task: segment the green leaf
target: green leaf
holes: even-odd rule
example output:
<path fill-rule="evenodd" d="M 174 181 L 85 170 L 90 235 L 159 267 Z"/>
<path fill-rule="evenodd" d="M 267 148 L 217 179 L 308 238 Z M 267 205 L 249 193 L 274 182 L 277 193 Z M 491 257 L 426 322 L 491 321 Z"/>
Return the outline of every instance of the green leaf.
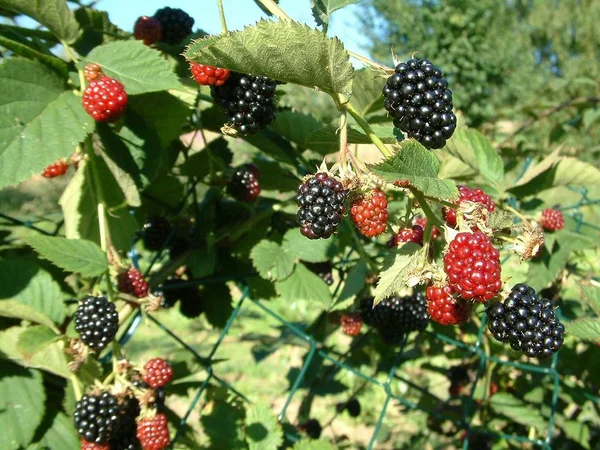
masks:
<path fill-rule="evenodd" d="M 254 266 L 262 277 L 266 279 L 282 280 L 289 276 L 292 272 L 294 268 L 294 259 L 290 254 L 277 243 L 265 240 L 261 240 L 252 250 L 250 256 Z"/>
<path fill-rule="evenodd" d="M 488 226 L 494 230 L 500 230 L 504 229 L 511 228 L 513 224 L 513 218 L 511 214 L 503 210 L 497 209 L 489 214 L 487 220 Z"/>
<path fill-rule="evenodd" d="M 415 269 L 423 262 L 422 253 L 423 249 L 418 244 L 412 243 L 404 244 L 400 249 L 390 251 L 386 256 L 383 262 L 383 266 L 379 276 L 379 280 L 375 289 L 374 296 L 374 305 L 404 289 L 409 288 L 409 279 L 415 275 Z"/>
<path fill-rule="evenodd" d="M 567 436 L 572 440 L 576 442 L 585 449 L 590 449 L 590 432 L 589 427 L 587 424 L 577 420 L 564 420 L 561 425 L 561 427 L 564 431 Z"/>
<path fill-rule="evenodd" d="M 594 342 L 600 342 L 600 318 L 582 318 L 567 323 L 566 328 L 569 333 L 579 338 L 584 340 L 588 340 Z"/>
<path fill-rule="evenodd" d="M 504 164 L 499 154 L 493 147 L 491 143 L 485 136 L 475 129 L 461 128 L 455 132 L 454 136 L 447 143 L 445 148 L 453 155 L 478 172 L 496 191 L 501 192 L 501 188 L 504 175 Z"/>
<path fill-rule="evenodd" d="M 600 185 L 600 169 L 599 169 L 592 165 L 574 158 L 564 158 L 557 164 L 553 185 L 556 186 L 565 186 L 570 185 L 587 186 L 587 187 Z"/>
<path fill-rule="evenodd" d="M 226 284 L 219 284 L 211 283 L 204 286 L 202 293 L 202 301 L 204 302 L 205 314 L 207 321 L 213 326 L 222 329 L 226 324 L 233 310 L 231 292 Z"/>
<path fill-rule="evenodd" d="M 365 261 L 361 260 L 356 264 L 354 265 L 348 274 L 342 290 L 337 300 L 336 304 L 352 298 L 361 292 L 365 285 L 366 279 L 368 272 L 368 268 Z"/>
<path fill-rule="evenodd" d="M 292 450 L 333 450 L 335 449 L 332 444 L 328 441 L 324 440 L 316 440 L 309 439 L 296 442 Z"/>
<path fill-rule="evenodd" d="M 70 91 L 65 91 L 64 80 L 41 63 L 20 58 L 9 58 L 0 65 L 0 188 L 17 183 L 29 177 L 34 173 L 41 173 L 45 167 L 59 159 L 68 157 L 93 128 L 93 121 L 85 112 L 81 105 L 81 98 L 77 97 Z"/>
<path fill-rule="evenodd" d="M 208 276 L 214 273 L 216 266 L 216 253 L 215 249 L 209 249 L 203 248 L 201 249 L 194 249 L 187 260 L 187 265 L 191 271 L 194 278 L 200 278 Z"/>
<path fill-rule="evenodd" d="M 73 421 L 61 412 L 57 412 L 51 426 L 44 434 L 40 442 L 40 444 L 50 449 L 75 449 L 81 446 Z"/>
<path fill-rule="evenodd" d="M 245 444 L 242 433 L 242 423 L 245 413 L 244 408 L 240 405 L 226 403 L 222 401 L 217 401 L 213 406 L 209 413 L 203 414 L 200 419 L 204 432 L 208 435 L 210 442 L 210 448 L 217 449 L 227 449 L 244 448 Z"/>
<path fill-rule="evenodd" d="M 53 329 L 56 329 L 54 324 L 51 319 L 31 306 L 23 304 L 13 300 L 0 300 L 0 316 L 25 320 L 45 325 Z"/>
<path fill-rule="evenodd" d="M 32 48 L 31 46 L 18 42 L 0 34 L 0 46 L 5 48 L 11 50 L 14 54 L 42 62 L 63 76 L 67 77 L 68 71 L 68 67 L 66 62 L 54 56 L 43 53 Z"/>
<path fill-rule="evenodd" d="M 61 337 L 52 329 L 42 325 L 35 325 L 37 326 L 28 327 L 19 337 L 17 344 L 18 350 L 27 358 L 40 351 Z"/>
<path fill-rule="evenodd" d="M 334 240 L 324 240 L 324 239 L 309 241 L 300 232 L 300 228 L 295 228 L 287 231 L 283 239 L 282 247 L 284 251 L 290 254 L 299 260 L 316 263 L 331 260 L 335 252 Z"/>
<path fill-rule="evenodd" d="M 79 273 L 86 277 L 98 276 L 108 270 L 108 263 L 105 254 L 98 245 L 90 241 L 79 239 L 68 239 L 60 237 L 36 236 L 29 236 L 24 239 L 31 246 L 45 259 L 62 268 L 70 272 Z"/>
<path fill-rule="evenodd" d="M 71 44 L 77 37 L 79 33 L 79 27 L 73 13 L 69 8 L 65 0 L 0 0 L 0 7 L 1 7 L 27 15 L 43 25 L 61 40 Z"/>
<path fill-rule="evenodd" d="M 277 293 L 284 299 L 289 302 L 302 301 L 308 301 L 318 303 L 327 308 L 331 300 L 331 294 L 327 285 L 319 276 L 313 273 L 302 264 L 297 264 L 295 269 L 289 277 L 282 281 L 278 281 L 275 285 Z"/>
<path fill-rule="evenodd" d="M 503 415 L 511 419 L 515 422 L 527 426 L 535 427 L 540 432 L 547 428 L 547 424 L 545 419 L 539 410 L 529 405 L 507 393 L 500 392 L 491 397 L 489 400 L 492 408 L 498 413 Z"/>
<path fill-rule="evenodd" d="M 34 436 L 36 429 L 41 423 L 45 409 L 44 405 L 46 397 L 41 374 L 37 371 L 27 370 L 3 360 L 2 378 L 0 376 L 0 431 L 0 448 L 10 450 L 25 447 L 30 443 Z"/>
<path fill-rule="evenodd" d="M 247 410 L 245 436 L 250 450 L 277 450 L 283 442 L 283 432 L 281 426 L 278 422 L 276 417 L 269 406 L 261 403 L 255 403 Z"/>
<path fill-rule="evenodd" d="M 246 27 L 242 30 L 194 41 L 187 48 L 185 54 L 186 58 L 204 64 L 216 65 L 240 72 L 264 76 L 277 80 L 296 84 L 332 93 L 341 93 L 350 97 L 353 74 L 353 69 L 342 43 L 339 39 L 326 37 L 322 32 L 291 21 L 276 22 L 263 20 L 253 26 Z"/>
<path fill-rule="evenodd" d="M 541 161 L 537 164 L 529 166 L 523 174 L 519 178 L 512 187 L 511 190 L 519 186 L 523 186 L 527 184 L 542 174 L 546 172 L 552 168 L 560 159 L 559 152 L 560 154 L 560 148 L 558 148 L 547 156 Z"/>
<path fill-rule="evenodd" d="M 38 312 L 45 315 L 58 325 L 62 324 L 66 315 L 66 311 L 60 286 L 48 273 L 40 269 L 35 262 L 26 260 L 1 260 L 0 265 L 0 299 L 14 300 L 24 305 L 28 305 Z"/>
<path fill-rule="evenodd" d="M 584 286 L 583 289 L 584 294 L 583 298 L 585 302 L 589 305 L 596 314 L 600 316 L 600 288 L 593 286 Z"/>
<path fill-rule="evenodd" d="M 325 25 L 329 23 L 329 16 L 334 12 L 349 5 L 358 3 L 358 0 L 311 0 L 311 3 L 313 15 L 318 25 Z"/>
<path fill-rule="evenodd" d="M 327 154 L 339 151 L 340 142 L 339 141 L 340 137 L 337 128 L 333 127 L 323 127 L 312 132 L 308 137 L 304 146 L 322 154 Z M 385 125 L 373 124 L 371 127 L 375 134 L 386 144 L 396 144 L 404 138 L 401 133 L 391 125 Z M 371 139 L 360 130 L 350 127 L 348 129 L 348 143 L 353 144 L 372 144 Z"/>
<path fill-rule="evenodd" d="M 319 120 L 312 115 L 294 111 L 283 111 L 277 113 L 277 119 L 269 126 L 272 130 L 289 140 L 305 148 L 308 139 L 315 129 L 319 129 L 322 126 Z"/>
<path fill-rule="evenodd" d="M 413 140 L 403 142 L 400 150 L 391 158 L 370 167 L 374 173 L 389 182 L 408 180 L 410 184 L 426 195 L 439 199 L 451 200 L 458 198 L 458 190 L 455 184 L 448 180 L 442 180 L 438 178 L 439 167 L 439 163 L 433 153 L 427 150 L 420 144 Z"/>
<path fill-rule="evenodd" d="M 370 113 L 384 108 L 383 104 L 382 87 L 386 80 L 378 74 L 367 68 L 364 68 L 355 72 L 355 77 L 353 83 L 353 91 L 352 104 L 363 117 Z"/>
<path fill-rule="evenodd" d="M 101 66 L 104 73 L 109 76 L 114 78 L 123 83 L 128 95 L 134 95 L 173 89 L 184 89 L 166 59 L 162 57 L 160 52 L 145 45 L 140 40 L 129 40 L 127 41 L 114 41 L 95 48 L 87 56 L 82 64 L 95 63 Z"/>

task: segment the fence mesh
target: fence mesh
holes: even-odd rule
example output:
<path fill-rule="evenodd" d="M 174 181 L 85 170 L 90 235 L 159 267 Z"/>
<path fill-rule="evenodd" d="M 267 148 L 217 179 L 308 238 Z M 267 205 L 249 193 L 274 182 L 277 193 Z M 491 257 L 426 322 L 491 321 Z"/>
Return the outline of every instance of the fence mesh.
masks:
<path fill-rule="evenodd" d="M 375 444 L 391 402 L 395 402 L 410 410 L 419 410 L 436 419 L 449 420 L 466 432 L 462 449 L 468 449 L 474 435 L 478 434 L 501 438 L 517 443 L 528 443 L 543 449 L 551 449 L 555 418 L 561 384 L 561 378 L 556 366 L 561 352 L 554 355 L 548 367 L 499 358 L 490 354 L 483 342 L 487 319 L 483 313 L 477 332 L 477 340 L 471 345 L 444 334 L 428 330 L 423 332 L 433 339 L 454 346 L 478 361 L 476 376 L 462 408 L 462 413 L 459 419 L 448 417 L 434 408 L 429 408 L 393 392 L 392 383 L 400 381 L 426 395 L 439 400 L 434 394 L 410 380 L 400 371 L 402 364 L 411 358 L 406 351 L 409 336 L 404 337 L 384 381 L 358 370 L 346 361 L 349 354 L 370 332 L 356 340 L 345 354 L 340 354 L 329 348 L 270 308 L 266 302 L 250 297 L 246 277 L 242 275 L 235 278 L 207 278 L 190 280 L 170 284 L 165 288 L 174 289 L 178 287 L 228 281 L 235 282 L 239 288 L 241 295 L 214 345 L 205 355 L 200 354 L 193 346 L 187 343 L 153 314 L 147 314 L 148 323 L 155 326 L 175 341 L 205 369 L 206 377 L 194 394 L 187 410 L 182 416 L 171 445 L 172 449 L 181 438 L 188 419 L 199 403 L 200 398 L 211 383 L 215 383 L 225 388 L 244 402 L 251 403 L 250 399 L 232 384 L 219 375 L 214 367 L 215 355 L 243 308 L 253 308 L 271 318 L 305 343 L 307 350 L 302 366 L 291 384 L 291 388 L 278 415 L 278 421 L 285 422 L 289 405 L 300 388 L 310 366 L 317 357 L 332 364 L 323 378 L 332 378 L 338 371 L 345 370 L 385 392 L 385 398 L 367 449 L 375 448 Z M 541 440 L 522 435 L 508 434 L 492 431 L 471 424 L 476 410 L 475 392 L 487 365 L 493 363 L 509 366 L 550 380 L 552 392 L 546 437 Z M 590 198 L 587 188 L 573 188 L 581 197 L 575 204 L 560 208 L 565 214 L 573 219 L 571 225 L 574 231 L 581 232 L 585 228 L 600 232 L 600 226 L 584 221 L 584 213 L 580 210 L 585 207 L 600 204 L 600 200 Z M 38 227 L 35 220 L 22 220 L 0 213 L 0 217 L 8 224 L 30 228 L 46 235 L 58 235 L 63 224 L 60 220 L 51 232 Z M 138 310 L 127 324 L 118 341 L 125 347 L 142 322 L 142 313 Z M 146 277 L 161 258 L 163 250 L 167 248 L 171 235 L 161 249 L 153 255 L 145 272 Z M 133 266 L 139 269 L 139 255 L 134 244 L 129 253 Z M 176 211 L 183 209 L 196 187 L 193 183 Z M 585 397 L 600 404 L 600 398 L 589 392 L 583 392 Z M 286 432 L 286 438 L 292 442 L 300 439 L 297 434 Z M 336 291 L 343 284 L 343 270 Z"/>

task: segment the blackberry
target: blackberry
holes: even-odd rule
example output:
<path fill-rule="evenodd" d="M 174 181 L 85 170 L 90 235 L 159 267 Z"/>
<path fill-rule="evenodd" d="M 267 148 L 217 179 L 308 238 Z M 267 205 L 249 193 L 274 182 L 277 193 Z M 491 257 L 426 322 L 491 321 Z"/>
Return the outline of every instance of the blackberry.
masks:
<path fill-rule="evenodd" d="M 361 410 L 361 406 L 359 401 L 355 398 L 353 398 L 348 401 L 345 408 L 352 417 L 356 417 L 360 415 Z"/>
<path fill-rule="evenodd" d="M 341 182 L 334 177 L 322 172 L 310 177 L 299 186 L 296 198 L 296 203 L 300 208 L 297 214 L 297 219 L 301 227 L 301 233 L 310 239 L 329 238 L 336 230 L 342 218 L 345 211 L 344 202 L 346 193 Z"/>
<path fill-rule="evenodd" d="M 388 78 L 382 92 L 385 97 L 384 106 L 393 118 L 394 126 L 418 141 L 428 149 L 441 149 L 456 130 L 456 117 L 452 111 L 453 105 L 452 93 L 442 72 L 427 59 L 412 58 L 405 63 L 401 63 L 396 66 L 395 73 Z"/>
<path fill-rule="evenodd" d="M 259 195 L 261 190 L 259 182 L 260 173 L 258 167 L 253 164 L 245 164 L 235 168 L 230 182 L 227 188 L 228 193 L 238 201 L 250 203 L 254 201 Z"/>
<path fill-rule="evenodd" d="M 90 82 L 83 93 L 82 100 L 82 105 L 86 112 L 97 122 L 110 122 L 116 120 L 122 116 L 128 104 L 128 98 L 123 85 L 117 80 L 107 76 L 103 76 Z"/>
<path fill-rule="evenodd" d="M 133 396 L 126 396 L 120 408 L 118 419 L 114 428 L 110 442 L 112 450 L 138 450 L 141 448 L 140 443 L 136 436 L 137 429 L 136 420 L 141 411 L 139 401 Z"/>
<path fill-rule="evenodd" d="M 173 369 L 168 363 L 161 358 L 155 358 L 150 360 L 145 364 L 143 373 L 142 374 L 142 378 L 144 382 L 154 389 L 162 387 L 172 379 L 173 375 Z"/>
<path fill-rule="evenodd" d="M 508 297 L 502 302 L 496 303 L 488 308 L 487 312 L 488 318 L 488 328 L 498 341 L 509 343 L 513 350 L 522 351 L 525 355 L 530 357 L 545 358 L 551 356 L 559 350 L 563 344 L 565 327 L 556 317 L 553 308 L 552 300 L 538 297 L 535 290 L 528 285 L 520 283 L 513 287 Z"/>
<path fill-rule="evenodd" d="M 317 419 L 310 419 L 305 422 L 297 425 L 298 429 L 305 432 L 310 438 L 315 439 L 319 439 L 321 435 L 322 431 L 322 427 Z"/>
<path fill-rule="evenodd" d="M 119 418 L 120 411 L 116 397 L 107 392 L 103 392 L 99 395 L 85 395 L 75 404 L 74 421 L 78 434 L 88 442 L 93 443 L 108 443 L 111 438 L 113 430 L 116 428 Z"/>
<path fill-rule="evenodd" d="M 79 334 L 82 341 L 89 347 L 96 350 L 103 350 L 114 338 L 118 330 L 118 315 L 114 303 L 110 302 L 104 297 L 96 297 L 88 296 L 78 307 L 75 314 L 75 329 Z"/>
<path fill-rule="evenodd" d="M 327 262 L 313 263 L 307 262 L 303 262 L 304 264 L 309 270 L 317 275 L 324 280 L 327 285 L 330 286 L 334 283 L 333 274 L 333 267 L 330 261 L 325 261 Z"/>
<path fill-rule="evenodd" d="M 145 418 L 139 421 L 137 427 L 137 436 L 144 450 L 165 450 L 170 444 L 170 439 L 166 416 L 162 412 L 150 418 Z"/>
<path fill-rule="evenodd" d="M 140 271 L 132 267 L 119 274 L 117 278 L 118 284 L 118 288 L 120 292 L 132 295 L 138 298 L 145 298 L 148 294 L 148 284 L 143 275 Z"/>
<path fill-rule="evenodd" d="M 157 216 L 151 218 L 143 227 L 142 240 L 147 250 L 156 251 L 162 248 L 172 231 L 172 228 L 170 224 L 164 217 Z"/>
<path fill-rule="evenodd" d="M 164 7 L 156 11 L 153 17 L 160 22 L 162 29 L 162 34 L 161 41 L 172 45 L 179 44 L 184 39 L 192 33 L 192 28 L 194 24 L 194 19 L 181 9 L 177 8 Z"/>
<path fill-rule="evenodd" d="M 233 126 L 242 136 L 255 134 L 275 120 L 275 98 L 276 82 L 266 77 L 254 76 L 235 72 L 231 72 L 229 77 L 222 86 L 211 86 L 211 95 L 215 102 L 225 109 Z"/>

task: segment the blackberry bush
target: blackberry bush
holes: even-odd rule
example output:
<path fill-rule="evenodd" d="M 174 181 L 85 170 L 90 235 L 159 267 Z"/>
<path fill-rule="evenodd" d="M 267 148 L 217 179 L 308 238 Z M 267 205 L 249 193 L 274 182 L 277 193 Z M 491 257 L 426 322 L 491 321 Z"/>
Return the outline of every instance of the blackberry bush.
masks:
<path fill-rule="evenodd" d="M 119 325 L 119 318 L 114 303 L 110 302 L 104 297 L 96 297 L 88 296 L 83 302 L 79 304 L 74 317 L 76 331 L 78 332 L 82 341 L 91 348 L 100 351 L 104 349 L 115 338 Z"/>
<path fill-rule="evenodd" d="M 394 126 L 418 141 L 428 149 L 441 149 L 452 135 L 456 127 L 456 117 L 453 112 L 453 104 L 452 93 L 442 72 L 427 59 L 413 58 L 404 63 L 400 63 L 396 66 L 394 74 L 388 78 L 382 92 L 385 98 L 384 107 L 389 112 L 393 119 Z"/>

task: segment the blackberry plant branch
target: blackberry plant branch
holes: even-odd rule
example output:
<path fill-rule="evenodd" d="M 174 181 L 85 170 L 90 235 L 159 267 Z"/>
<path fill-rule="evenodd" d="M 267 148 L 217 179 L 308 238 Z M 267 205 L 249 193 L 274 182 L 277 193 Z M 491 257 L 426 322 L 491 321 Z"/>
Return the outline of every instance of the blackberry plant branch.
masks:
<path fill-rule="evenodd" d="M 279 5 L 272 0 L 258 0 L 258 2 L 264 6 L 269 12 L 280 20 L 285 21 L 293 21 L 279 6 Z"/>
<path fill-rule="evenodd" d="M 356 121 L 369 137 L 373 143 L 379 150 L 385 158 L 391 158 L 393 155 L 389 149 L 385 145 L 381 140 L 375 133 L 368 123 L 354 107 L 351 103 L 346 100 L 346 102 L 341 104 Z"/>
<path fill-rule="evenodd" d="M 219 12 L 221 23 L 222 33 L 225 34 L 228 32 L 224 10 L 223 4 L 223 0 L 217 0 Z"/>
<path fill-rule="evenodd" d="M 346 156 L 348 152 L 348 141 L 347 118 L 346 110 L 342 110 L 340 118 L 340 165 L 342 169 L 346 169 L 347 161 Z"/>
<path fill-rule="evenodd" d="M 394 69 L 384 65 L 376 62 L 364 56 L 350 50 L 346 50 L 349 55 L 354 58 L 360 61 L 364 65 L 370 68 L 376 69 L 376 70 L 390 74 L 394 73 Z"/>
<path fill-rule="evenodd" d="M 411 186 L 408 187 L 408 188 L 418 202 L 424 213 L 427 218 L 428 222 L 441 228 L 445 225 L 444 224 L 431 209 L 428 204 L 427 200 L 426 200 L 424 195 L 417 189 Z"/>

